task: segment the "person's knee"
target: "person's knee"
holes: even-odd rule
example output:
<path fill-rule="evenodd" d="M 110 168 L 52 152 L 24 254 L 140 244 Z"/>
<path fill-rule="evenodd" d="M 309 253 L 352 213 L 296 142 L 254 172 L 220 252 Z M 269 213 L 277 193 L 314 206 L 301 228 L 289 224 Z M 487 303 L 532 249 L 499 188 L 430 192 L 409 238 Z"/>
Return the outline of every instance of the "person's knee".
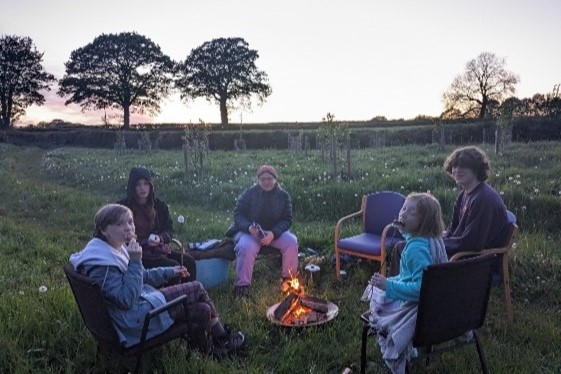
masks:
<path fill-rule="evenodd" d="M 258 253 L 260 247 L 258 245 L 246 243 L 240 243 L 237 245 L 235 247 L 236 256 L 245 258 L 252 257 L 256 257 Z"/>

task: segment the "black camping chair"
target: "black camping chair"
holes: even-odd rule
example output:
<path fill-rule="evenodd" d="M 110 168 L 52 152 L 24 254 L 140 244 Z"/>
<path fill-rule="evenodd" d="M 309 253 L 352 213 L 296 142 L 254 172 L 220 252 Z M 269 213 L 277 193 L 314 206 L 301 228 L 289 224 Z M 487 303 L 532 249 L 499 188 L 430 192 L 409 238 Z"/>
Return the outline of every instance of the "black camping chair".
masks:
<path fill-rule="evenodd" d="M 89 278 L 76 272 L 71 264 L 64 265 L 64 270 L 85 325 L 97 342 L 96 362 L 102 348 L 108 352 L 115 353 L 122 358 L 127 357 L 136 357 L 136 362 L 133 373 L 138 373 L 142 367 L 142 358 L 144 353 L 175 339 L 185 336 L 188 331 L 188 322 L 176 323 L 166 331 L 150 339 L 146 339 L 150 319 L 159 314 L 184 301 L 186 295 L 182 296 L 151 311 L 146 315 L 139 344 L 128 347 L 122 346 L 107 310 L 105 301 L 99 286 Z"/>
<path fill-rule="evenodd" d="M 509 257 L 513 250 L 514 239 L 518 231 L 518 227 L 516 223 L 516 217 L 512 212 L 507 210 L 508 224 L 506 228 L 506 241 L 504 246 L 497 248 L 484 249 L 480 251 L 464 251 L 454 254 L 450 259 L 450 261 L 456 261 L 467 257 L 490 254 L 497 254 L 502 265 L 500 276 L 498 278 L 503 284 L 505 310 L 508 325 L 513 325 L 513 310 L 510 286 L 509 263 Z"/>
<path fill-rule="evenodd" d="M 417 318 L 412 345 L 417 348 L 419 353 L 419 358 L 425 357 L 428 365 L 430 355 L 444 353 L 471 344 L 475 344 L 483 373 L 488 373 L 487 363 L 476 330 L 483 325 L 486 315 L 491 285 L 493 262 L 497 256 L 493 254 L 458 261 L 432 265 L 425 269 L 423 274 Z M 366 361 L 366 345 L 368 336 L 375 336 L 376 332 L 368 323 L 368 318 L 362 314 L 361 319 L 366 322 L 362 332 L 361 359 L 361 373 L 365 373 Z M 468 340 L 462 338 L 467 331 L 473 331 L 473 338 Z M 411 372 L 409 361 L 406 369 Z"/>

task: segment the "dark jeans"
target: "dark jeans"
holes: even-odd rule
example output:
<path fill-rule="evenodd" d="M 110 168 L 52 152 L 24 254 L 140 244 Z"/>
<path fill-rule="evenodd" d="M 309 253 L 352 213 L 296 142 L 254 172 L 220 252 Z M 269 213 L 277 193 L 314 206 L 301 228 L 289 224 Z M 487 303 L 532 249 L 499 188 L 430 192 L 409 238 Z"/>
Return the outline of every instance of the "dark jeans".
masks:
<path fill-rule="evenodd" d="M 163 256 L 158 258 L 148 259 L 143 258 L 142 261 L 144 268 L 148 269 L 158 267 L 171 267 L 181 265 L 185 266 L 190 275 L 189 277 L 185 278 L 181 278 L 181 282 L 187 282 L 192 281 L 196 279 L 196 263 L 194 258 L 187 254 L 183 254 L 175 252 L 171 252 L 167 257 Z"/>

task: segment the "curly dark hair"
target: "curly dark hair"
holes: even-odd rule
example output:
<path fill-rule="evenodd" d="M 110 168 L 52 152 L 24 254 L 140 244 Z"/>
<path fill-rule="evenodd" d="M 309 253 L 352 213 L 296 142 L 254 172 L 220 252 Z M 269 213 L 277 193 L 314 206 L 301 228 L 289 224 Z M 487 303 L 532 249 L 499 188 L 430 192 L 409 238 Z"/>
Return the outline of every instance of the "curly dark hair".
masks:
<path fill-rule="evenodd" d="M 457 167 L 470 168 L 474 173 L 480 182 L 488 180 L 489 165 L 489 161 L 485 152 L 478 147 L 474 146 L 466 146 L 455 150 L 448 156 L 444 163 L 444 170 L 450 175 L 452 175 L 452 168 Z"/>

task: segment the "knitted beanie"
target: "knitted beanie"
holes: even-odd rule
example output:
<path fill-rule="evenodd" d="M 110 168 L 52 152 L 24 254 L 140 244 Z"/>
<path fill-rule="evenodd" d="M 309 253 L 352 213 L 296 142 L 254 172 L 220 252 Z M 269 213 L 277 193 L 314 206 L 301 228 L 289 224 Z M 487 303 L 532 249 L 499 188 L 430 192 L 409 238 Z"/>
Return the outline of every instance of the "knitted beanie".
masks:
<path fill-rule="evenodd" d="M 262 174 L 267 173 L 271 174 L 275 179 L 278 179 L 276 170 L 273 166 L 269 165 L 263 165 L 259 167 L 257 171 L 257 177 L 259 178 Z"/>

